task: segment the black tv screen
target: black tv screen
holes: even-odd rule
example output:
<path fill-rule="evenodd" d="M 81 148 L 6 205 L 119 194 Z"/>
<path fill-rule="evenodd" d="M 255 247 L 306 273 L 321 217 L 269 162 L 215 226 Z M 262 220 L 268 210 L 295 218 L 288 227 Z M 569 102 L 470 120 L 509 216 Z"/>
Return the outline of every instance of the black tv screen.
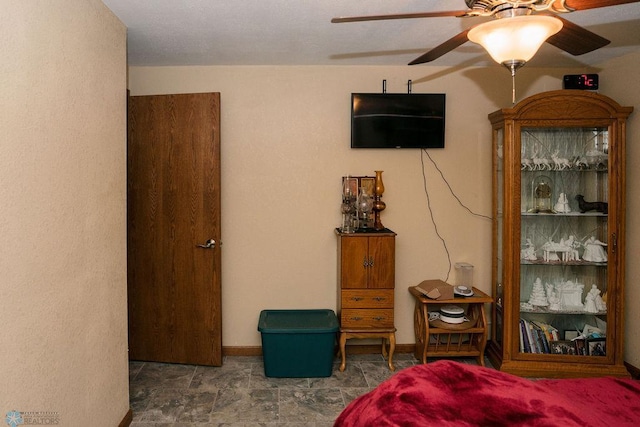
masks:
<path fill-rule="evenodd" d="M 444 148 L 445 140 L 445 110 L 446 98 L 445 94 L 398 94 L 376 93 L 352 93 L 351 108 L 351 148 Z"/>

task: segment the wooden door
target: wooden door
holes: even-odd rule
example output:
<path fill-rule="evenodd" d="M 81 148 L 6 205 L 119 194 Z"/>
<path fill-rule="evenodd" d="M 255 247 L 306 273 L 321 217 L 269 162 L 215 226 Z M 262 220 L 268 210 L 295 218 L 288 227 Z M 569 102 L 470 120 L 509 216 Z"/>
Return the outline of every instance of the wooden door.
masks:
<path fill-rule="evenodd" d="M 222 362 L 221 317 L 220 178 L 220 93 L 137 96 L 129 98 L 128 153 L 128 276 L 129 354 L 131 360 L 139 360 L 219 366 Z M 201 248 L 210 239 L 215 240 L 215 247 Z"/>

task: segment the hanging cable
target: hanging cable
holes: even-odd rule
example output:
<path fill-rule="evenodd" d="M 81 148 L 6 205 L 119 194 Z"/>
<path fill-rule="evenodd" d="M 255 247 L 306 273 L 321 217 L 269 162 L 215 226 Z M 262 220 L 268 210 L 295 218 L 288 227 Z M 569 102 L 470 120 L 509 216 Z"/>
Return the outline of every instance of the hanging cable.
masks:
<path fill-rule="evenodd" d="M 466 206 L 455 193 L 450 185 L 444 176 L 444 175 L 438 166 L 428 153 L 426 149 L 420 150 L 423 151 L 432 163 L 441 176 L 443 181 L 447 186 L 453 197 L 457 200 L 460 205 L 470 213 L 475 216 L 492 220 L 492 217 L 481 214 L 476 213 Z M 423 175 L 424 173 L 424 165 L 423 167 Z M 421 159 L 422 161 L 422 154 Z"/>
<path fill-rule="evenodd" d="M 435 220 L 431 206 L 426 177 L 424 159 L 422 153 L 427 151 L 423 149 L 421 152 L 420 160 L 421 160 L 423 180 L 423 185 L 426 197 L 427 203 L 428 208 L 432 223 L 436 234 L 442 243 L 447 256 L 448 264 L 448 268 L 446 277 L 444 281 L 448 283 L 449 276 L 451 272 L 451 268 L 452 264 L 450 254 L 444 238 L 440 234 L 438 230 L 437 224 Z"/>
<path fill-rule="evenodd" d="M 426 177 L 425 169 L 424 154 L 429 159 L 439 173 L 442 179 L 445 183 L 453 196 L 463 208 L 473 215 L 491 220 L 493 219 L 489 216 L 475 213 L 463 203 L 453 190 L 436 163 L 429 154 L 426 149 L 422 149 L 420 158 L 421 162 L 423 179 L 423 185 L 426 197 L 429 212 L 432 224 L 433 224 L 436 235 L 441 241 L 445 250 L 448 262 L 448 268 L 446 277 L 444 281 L 447 282 L 451 272 L 452 264 L 450 254 L 445 240 L 439 232 L 431 206 Z"/>

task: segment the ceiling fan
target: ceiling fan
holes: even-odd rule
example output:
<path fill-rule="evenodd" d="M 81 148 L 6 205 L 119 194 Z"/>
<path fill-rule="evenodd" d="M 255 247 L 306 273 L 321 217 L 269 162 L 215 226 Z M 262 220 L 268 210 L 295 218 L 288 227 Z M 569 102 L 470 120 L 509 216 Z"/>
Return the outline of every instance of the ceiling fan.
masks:
<path fill-rule="evenodd" d="M 573 55 L 581 55 L 598 49 L 610 43 L 610 41 L 557 15 L 558 14 L 636 2 L 640 0 L 464 0 L 469 10 L 428 12 L 382 15 L 358 16 L 332 18 L 332 23 L 439 17 L 492 17 L 497 19 L 483 23 L 458 34 L 410 62 L 409 65 L 425 63 L 436 59 L 470 40 L 483 46 L 497 62 L 502 64 L 511 70 L 512 74 L 534 55 L 542 43 L 546 42 Z M 537 36 L 525 30 L 523 44 L 530 44 L 531 38 L 538 38 L 538 44 L 527 53 L 519 52 L 498 52 L 495 56 L 492 50 L 499 49 L 514 49 L 514 32 L 523 31 L 524 25 L 536 21 L 543 26 L 547 26 L 546 33 Z M 510 44 L 510 47 L 494 46 L 502 44 Z M 514 56 L 530 55 L 528 58 Z"/>

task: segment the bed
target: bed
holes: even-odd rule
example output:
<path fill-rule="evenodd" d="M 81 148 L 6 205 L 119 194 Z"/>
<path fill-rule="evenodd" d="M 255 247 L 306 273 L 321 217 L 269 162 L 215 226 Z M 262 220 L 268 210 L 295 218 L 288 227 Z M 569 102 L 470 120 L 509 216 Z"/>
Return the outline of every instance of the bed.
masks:
<path fill-rule="evenodd" d="M 572 379 L 554 379 L 532 380 L 519 377 L 489 368 L 446 360 L 440 360 L 432 363 L 419 365 L 404 369 L 382 383 L 372 391 L 357 398 L 346 407 L 335 422 L 334 427 L 431 426 L 533 426 L 591 426 L 595 427 L 612 426 L 637 426 L 640 422 L 640 381 L 608 377 Z"/>

